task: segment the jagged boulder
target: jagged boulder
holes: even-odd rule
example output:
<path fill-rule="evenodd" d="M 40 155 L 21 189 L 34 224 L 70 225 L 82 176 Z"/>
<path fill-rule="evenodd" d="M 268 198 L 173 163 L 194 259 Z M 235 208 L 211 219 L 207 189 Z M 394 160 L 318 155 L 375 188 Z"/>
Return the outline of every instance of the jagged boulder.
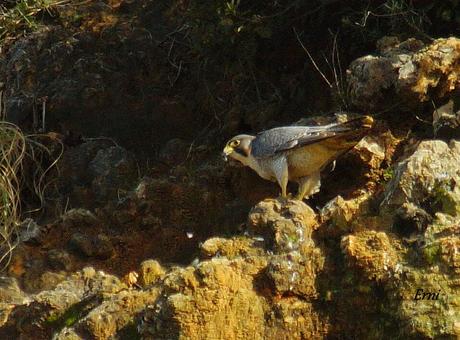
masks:
<path fill-rule="evenodd" d="M 395 164 L 393 177 L 387 185 L 381 207 L 383 211 L 387 210 L 391 211 L 398 209 L 405 216 L 414 216 L 418 214 L 432 215 L 437 212 L 441 212 L 456 215 L 460 212 L 460 142 L 452 140 L 449 144 L 438 140 L 421 142 L 410 156 Z"/>
<path fill-rule="evenodd" d="M 383 304 L 398 321 L 402 332 L 408 336 L 431 338 L 445 337 L 450 338 L 458 337 L 460 333 L 458 322 L 460 315 L 458 292 L 458 282 L 460 270 L 458 232 L 458 224 L 460 201 L 459 189 L 460 177 L 460 143 L 452 141 L 448 144 L 442 141 L 435 140 L 421 142 L 403 156 L 401 161 L 395 165 L 393 176 L 386 186 L 380 206 L 380 215 L 375 217 L 374 223 L 367 223 L 366 230 L 354 228 L 354 232 L 341 238 L 341 247 L 347 263 L 347 268 L 369 282 L 373 282 L 369 287 L 383 287 L 385 294 Z M 369 214 L 369 210 L 355 212 L 356 220 L 351 222 L 350 215 L 343 212 L 352 202 L 338 200 L 328 208 L 328 221 L 344 224 L 351 223 L 355 225 L 363 222 L 362 215 Z"/>
<path fill-rule="evenodd" d="M 400 260 L 397 252 L 395 248 L 391 243 L 387 234 L 383 232 L 369 231 L 365 231 L 343 237 L 341 243 L 342 249 L 350 263 L 351 266 L 355 266 L 363 272 L 369 280 L 375 280 L 380 281 L 389 279 L 396 274 L 400 266 Z"/>
<path fill-rule="evenodd" d="M 460 93 L 457 93 L 445 103 L 437 107 L 433 111 L 433 131 L 436 138 L 440 138 L 444 140 L 448 140 L 454 138 L 458 140 L 460 137 Z"/>
<path fill-rule="evenodd" d="M 140 282 L 144 287 L 148 287 L 156 283 L 164 278 L 166 271 L 158 261 L 154 260 L 146 260 L 141 263 L 140 268 Z"/>
<path fill-rule="evenodd" d="M 248 230 L 253 234 L 263 236 L 269 247 L 279 253 L 285 253 L 297 249 L 305 242 L 312 242 L 311 237 L 312 231 L 318 226 L 316 218 L 316 215 L 310 207 L 304 203 L 299 201 L 293 200 L 286 204 L 281 201 L 273 199 L 268 199 L 261 202 L 254 207 L 249 214 L 248 221 Z"/>
<path fill-rule="evenodd" d="M 30 302 L 28 295 L 21 290 L 16 279 L 9 277 L 0 277 L 0 328 L 5 324 L 8 319 L 9 315 L 16 305 L 19 305 Z"/>
<path fill-rule="evenodd" d="M 94 208 L 94 206 L 100 206 L 111 200 L 117 199 L 119 194 L 120 190 L 130 191 L 137 178 L 137 167 L 133 155 L 125 149 L 106 139 L 99 139 L 87 141 L 64 152 L 62 158 L 58 164 L 59 171 L 58 182 L 59 194 L 68 198 L 69 202 L 72 206 Z"/>
<path fill-rule="evenodd" d="M 418 40 L 412 39 L 386 47 L 377 55 L 370 55 L 358 58 L 351 63 L 347 72 L 351 102 L 364 111 L 389 108 L 397 104 L 401 107 L 412 109 L 430 100 L 447 98 L 460 89 L 460 39 L 453 37 L 437 39 L 427 46 Z"/>
<path fill-rule="evenodd" d="M 30 296 L 24 295 L 13 281 L 9 282 L 8 287 L 0 288 L 0 293 L 6 299 L 0 305 L 0 309 L 5 318 L 3 326 L 0 330 L 0 337 L 4 339 L 20 338 L 37 339 L 108 339 L 117 334 L 127 334 L 135 332 L 134 319 L 145 306 L 154 303 L 158 296 L 159 290 L 156 286 L 143 290 L 131 289 L 116 277 L 88 267 L 71 275 L 53 289 Z"/>
<path fill-rule="evenodd" d="M 317 294 L 315 286 L 316 275 L 321 270 L 324 260 L 320 249 L 316 247 L 311 237 L 313 229 L 317 226 L 315 213 L 304 202 L 267 199 L 254 207 L 248 218 L 248 235 L 229 239 L 217 238 L 210 239 L 203 244 L 202 251 L 205 259 L 194 266 L 172 270 L 164 279 L 165 295 L 153 306 L 146 308 L 141 327 L 142 336 L 147 339 L 185 338 L 194 339 L 204 338 L 221 339 L 256 338 L 293 338 L 300 337 L 317 338 L 324 334 L 328 324 L 319 317 L 314 305 Z"/>
<path fill-rule="evenodd" d="M 270 259 L 267 269 L 267 275 L 277 294 L 292 294 L 312 298 L 316 296 L 315 276 L 321 269 L 324 263 L 324 259 L 319 248 L 315 247 L 315 243 L 312 239 L 312 232 L 318 227 L 317 216 L 309 206 L 299 201 L 294 201 L 284 204 L 277 200 L 265 200 L 254 207 L 248 216 L 248 226 L 251 233 L 263 235 L 268 245 L 275 255 Z"/>
<path fill-rule="evenodd" d="M 115 294 L 105 299 L 101 304 L 90 310 L 87 314 L 70 326 L 64 327 L 61 331 L 54 335 L 53 339 L 59 340 L 68 339 L 87 339 L 88 334 L 93 339 L 103 340 L 113 338 L 113 336 L 118 335 L 123 338 L 123 336 L 129 336 L 137 333 L 135 322 L 135 318 L 146 306 L 155 302 L 159 295 L 159 288 L 153 288 L 145 290 L 137 290 L 131 289 L 122 290 Z"/>

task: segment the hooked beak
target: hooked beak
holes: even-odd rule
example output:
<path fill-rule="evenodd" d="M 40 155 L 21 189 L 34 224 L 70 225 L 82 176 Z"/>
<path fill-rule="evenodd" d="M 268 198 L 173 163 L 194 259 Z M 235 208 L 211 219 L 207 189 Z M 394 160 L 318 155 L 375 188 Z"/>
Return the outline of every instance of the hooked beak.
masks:
<path fill-rule="evenodd" d="M 225 146 L 224 150 L 223 151 L 222 156 L 225 162 L 226 161 L 228 160 L 228 156 L 234 151 L 232 147 L 228 146 Z"/>
<path fill-rule="evenodd" d="M 374 121 L 372 117 L 370 116 L 367 116 L 363 117 L 363 127 L 366 128 L 372 128 Z"/>

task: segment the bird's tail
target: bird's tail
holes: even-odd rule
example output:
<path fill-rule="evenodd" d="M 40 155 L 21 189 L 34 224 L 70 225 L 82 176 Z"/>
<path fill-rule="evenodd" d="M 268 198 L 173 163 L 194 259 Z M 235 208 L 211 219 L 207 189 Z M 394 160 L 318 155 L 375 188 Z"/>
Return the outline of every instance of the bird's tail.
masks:
<path fill-rule="evenodd" d="M 358 117 L 342 123 L 338 123 L 331 126 L 331 129 L 335 131 L 344 131 L 342 132 L 360 130 L 366 129 L 365 130 L 372 128 L 374 121 L 372 117 L 370 116 L 361 116 L 363 117 Z"/>
<path fill-rule="evenodd" d="M 364 116 L 355 118 L 345 122 L 331 125 L 327 130 L 334 133 L 332 138 L 325 142 L 330 148 L 333 148 L 347 150 L 354 147 L 369 131 L 372 127 L 374 122 L 373 118 L 369 116 Z"/>

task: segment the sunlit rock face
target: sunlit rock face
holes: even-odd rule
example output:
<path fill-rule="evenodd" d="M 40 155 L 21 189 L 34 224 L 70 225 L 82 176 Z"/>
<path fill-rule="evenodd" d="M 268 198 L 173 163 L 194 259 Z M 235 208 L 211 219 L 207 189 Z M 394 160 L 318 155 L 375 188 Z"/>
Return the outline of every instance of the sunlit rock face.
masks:
<path fill-rule="evenodd" d="M 29 1 L 26 9 L 21 1 L 7 0 L 0 12 L 18 15 L 0 17 L 0 116 L 20 124 L 23 131 L 44 131 L 39 140 L 49 149 L 36 153 L 38 163 L 24 164 L 24 182 L 36 167 L 45 169 L 62 152 L 56 168 L 46 173 L 42 183 L 47 187 L 46 208 L 18 222 L 18 232 L 10 238 L 14 247 L 7 271 L 0 274 L 0 339 L 316 339 L 455 339 L 460 337 L 460 150 L 460 99 L 459 94 L 460 40 L 456 38 L 428 39 L 432 32 L 404 30 L 403 37 L 413 34 L 425 40 L 386 37 L 375 42 L 378 50 L 365 57 L 377 33 L 370 21 L 411 23 L 424 2 L 406 17 L 401 14 L 377 17 L 371 7 L 392 10 L 386 6 L 364 2 L 360 12 L 355 2 L 321 0 L 326 9 L 312 2 L 274 1 L 269 2 L 205 1 L 96 0 L 92 1 Z M 376 122 L 371 132 L 322 174 L 322 190 L 305 202 L 275 199 L 279 189 L 249 170 L 222 163 L 219 153 L 227 137 L 291 124 L 314 125 L 346 120 L 357 115 L 371 115 Z M 350 26 L 334 36 L 325 31 L 340 21 L 365 33 L 364 41 L 348 34 Z M 442 5 L 442 17 L 456 14 L 453 0 Z M 350 5 L 355 15 L 369 18 L 364 28 L 349 17 Z M 5 40 L 4 20 L 20 30 Z M 32 206 L 36 197 L 28 197 L 35 183 L 28 183 L 23 199 Z M 431 25 L 436 26 L 442 20 L 425 13 Z M 318 71 L 331 81 L 331 92 Z M 313 54 L 309 59 L 299 42 Z"/>
<path fill-rule="evenodd" d="M 388 184 L 385 191 L 384 198 L 381 204 L 382 209 L 391 209 L 403 207 L 403 209 L 412 207 L 416 209 L 429 210 L 432 214 L 436 212 L 448 213 L 454 215 L 459 213 L 458 201 L 460 200 L 460 190 L 459 186 L 460 180 L 460 142 L 452 141 L 448 144 L 442 141 L 435 140 L 421 142 L 416 148 L 413 154 L 396 164 L 394 168 L 394 176 Z"/>
<path fill-rule="evenodd" d="M 195 339 L 202 337 L 217 339 L 258 338 L 277 338 L 287 332 L 293 337 L 305 336 L 309 338 L 318 338 L 325 334 L 328 326 L 327 320 L 320 317 L 314 305 L 318 298 L 316 287 L 316 276 L 324 265 L 324 258 L 321 251 L 315 244 L 311 237 L 312 231 L 317 227 L 316 216 L 312 209 L 303 202 L 268 199 L 261 202 L 254 207 L 248 217 L 248 235 L 228 239 L 218 238 L 210 239 L 203 244 L 202 252 L 208 260 L 198 262 L 195 266 L 175 270 L 166 276 L 164 283 L 166 295 L 153 306 L 146 309 L 141 330 L 144 337 L 149 339 L 177 337 Z"/>
<path fill-rule="evenodd" d="M 438 39 L 427 45 L 415 39 L 410 39 L 400 43 L 396 42 L 392 45 L 383 47 L 378 54 L 365 56 L 357 59 L 351 63 L 347 72 L 351 101 L 362 110 L 375 110 L 380 111 L 396 105 L 401 108 L 413 109 L 430 100 L 447 98 L 460 89 L 460 39 L 453 38 Z"/>

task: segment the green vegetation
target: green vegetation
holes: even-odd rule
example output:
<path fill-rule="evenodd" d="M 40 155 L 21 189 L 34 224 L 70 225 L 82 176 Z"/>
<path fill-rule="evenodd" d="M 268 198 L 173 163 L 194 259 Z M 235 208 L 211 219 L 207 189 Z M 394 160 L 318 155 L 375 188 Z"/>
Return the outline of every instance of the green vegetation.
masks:
<path fill-rule="evenodd" d="M 391 166 L 384 170 L 383 174 L 383 178 L 384 182 L 387 182 L 391 180 L 394 176 L 394 168 Z"/>
<path fill-rule="evenodd" d="M 56 7 L 69 3 L 69 0 L 18 0 L 8 7 L 0 4 L 0 42 L 9 37 L 13 37 L 28 32 L 34 31 L 40 26 L 41 22 L 47 18 L 51 18 L 56 15 L 55 11 Z"/>
<path fill-rule="evenodd" d="M 438 261 L 440 255 L 440 251 L 441 251 L 439 243 L 435 242 L 432 242 L 434 243 L 428 245 L 423 248 L 423 253 L 424 257 L 428 264 L 432 265 Z"/>
<path fill-rule="evenodd" d="M 265 8 L 270 8 L 274 6 L 273 2 L 269 2 L 267 7 L 254 4 L 249 6 L 239 0 L 223 1 L 215 1 L 210 4 L 209 1 L 193 1 L 185 13 L 185 20 L 191 32 L 192 49 L 200 58 L 224 58 L 234 61 L 237 65 L 239 60 L 249 61 L 254 57 L 258 46 L 257 38 L 270 38 L 272 35 L 272 16 L 267 16 L 263 13 Z M 279 8 L 284 11 L 292 6 L 286 8 Z"/>
<path fill-rule="evenodd" d="M 287 115 L 294 115 L 307 109 L 320 111 L 324 108 L 312 108 L 311 103 L 315 93 L 330 94 L 336 105 L 335 109 L 350 109 L 347 90 L 345 67 L 356 57 L 375 51 L 377 40 L 385 36 L 394 36 L 402 40 L 413 37 L 428 41 L 442 34 L 441 27 L 454 26 L 460 11 L 457 1 L 433 1 L 420 3 L 408 0 L 390 0 L 375 2 L 349 1 L 303 1 L 293 0 L 263 1 L 217 0 L 213 1 L 195 0 L 190 2 L 176 1 L 165 11 L 175 28 L 163 43 L 170 60 L 177 70 L 177 79 L 186 72 L 190 75 L 196 75 L 200 84 L 197 98 L 203 98 L 199 108 L 217 120 L 228 121 L 226 114 L 233 115 L 234 109 L 243 114 L 242 123 L 252 126 L 256 116 L 263 121 L 280 119 L 293 120 Z M 312 77 L 318 77 L 314 88 L 310 87 Z"/>
<path fill-rule="evenodd" d="M 99 296 L 91 296 L 81 301 L 72 305 L 62 314 L 58 314 L 56 313 L 52 314 L 46 318 L 45 323 L 51 328 L 57 331 L 65 327 L 69 327 L 73 326 L 76 322 L 88 314 L 91 309 L 95 307 L 101 301 Z"/>
<path fill-rule="evenodd" d="M 432 201 L 432 205 L 435 211 L 440 211 L 448 214 L 452 216 L 456 216 L 459 212 L 460 208 L 454 195 L 454 191 L 456 184 L 449 181 L 439 181 L 435 183 L 435 184 L 431 193 Z"/>
<path fill-rule="evenodd" d="M 428 37 L 436 31 L 433 22 L 443 22 L 447 24 L 460 24 L 460 9 L 458 0 L 444 1 L 432 1 L 419 4 L 409 0 L 389 0 L 381 2 L 365 3 L 358 1 L 351 1 L 343 3 L 336 1 L 330 1 L 328 6 L 325 2 L 315 1 L 310 2 L 289 0 L 273 1 L 261 1 L 221 0 L 214 1 L 194 0 L 190 4 L 182 14 L 181 21 L 191 31 L 190 40 L 194 51 L 201 57 L 211 56 L 216 59 L 223 57 L 235 61 L 239 59 L 251 60 L 261 48 L 260 43 L 265 38 L 264 45 L 270 45 L 270 40 L 278 40 L 293 35 L 293 27 L 302 32 L 301 27 L 309 27 L 304 33 L 305 39 L 311 39 L 318 30 L 333 27 L 354 39 L 355 47 L 362 47 L 366 44 L 387 35 Z M 324 39 L 335 39 L 333 35 Z"/>

